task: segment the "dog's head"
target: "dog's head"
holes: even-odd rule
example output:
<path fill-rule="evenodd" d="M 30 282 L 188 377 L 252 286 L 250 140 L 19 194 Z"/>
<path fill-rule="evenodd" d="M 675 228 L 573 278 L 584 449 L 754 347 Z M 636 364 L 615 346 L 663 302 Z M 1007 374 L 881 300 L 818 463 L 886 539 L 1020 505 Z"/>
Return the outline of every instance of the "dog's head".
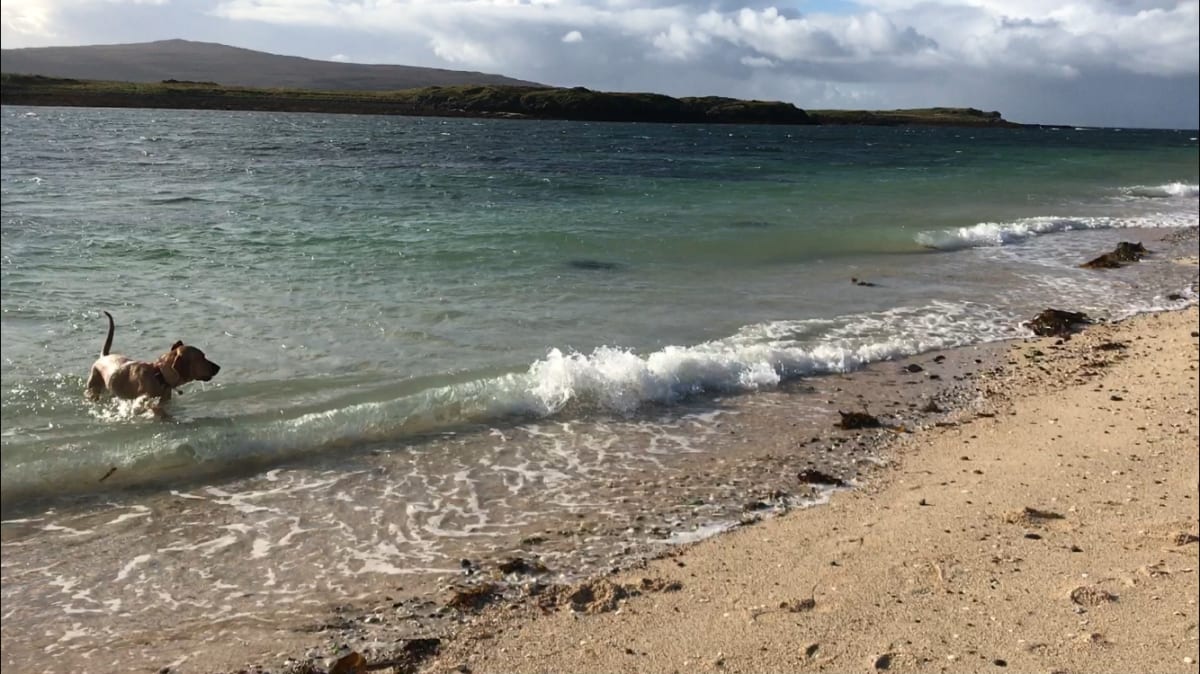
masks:
<path fill-rule="evenodd" d="M 207 359 L 204 353 L 198 348 L 185 344 L 181 341 L 177 341 L 172 346 L 170 351 L 163 357 L 162 361 L 166 367 L 161 368 L 171 386 L 178 386 L 190 381 L 209 381 L 221 370 L 219 365 Z"/>

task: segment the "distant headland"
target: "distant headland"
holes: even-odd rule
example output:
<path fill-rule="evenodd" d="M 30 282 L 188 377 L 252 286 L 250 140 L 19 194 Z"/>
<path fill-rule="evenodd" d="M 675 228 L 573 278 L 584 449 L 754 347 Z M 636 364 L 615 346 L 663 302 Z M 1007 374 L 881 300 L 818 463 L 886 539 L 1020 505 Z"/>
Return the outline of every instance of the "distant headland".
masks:
<path fill-rule="evenodd" d="M 210 82 L 168 80 L 156 83 L 84 80 L 4 73 L 0 75 L 0 104 L 12 105 L 264 111 L 557 120 L 675 123 L 741 123 L 748 124 L 1006 127 L 1024 126 L 1004 120 L 999 113 L 967 108 L 935 108 L 885 111 L 803 110 L 789 103 L 745 100 L 721 97 L 675 97 L 645 93 L 596 92 L 581 87 L 565 88 L 507 85 L 434 86 L 394 91 L 316 90 L 225 86 Z"/>
<path fill-rule="evenodd" d="M 0 75 L 0 104 L 21 105 L 156 108 L 475 117 L 627 122 L 958 126 L 1007 128 L 1024 126 L 1004 120 L 999 113 L 967 108 L 936 108 L 884 111 L 804 110 L 785 102 L 742 100 L 715 96 L 678 98 L 652 93 L 599 92 L 580 87 L 560 88 L 493 74 L 398 65 L 357 64 L 278 55 L 218 44 L 177 39 L 143 43 L 2 50 L 4 74 Z"/>

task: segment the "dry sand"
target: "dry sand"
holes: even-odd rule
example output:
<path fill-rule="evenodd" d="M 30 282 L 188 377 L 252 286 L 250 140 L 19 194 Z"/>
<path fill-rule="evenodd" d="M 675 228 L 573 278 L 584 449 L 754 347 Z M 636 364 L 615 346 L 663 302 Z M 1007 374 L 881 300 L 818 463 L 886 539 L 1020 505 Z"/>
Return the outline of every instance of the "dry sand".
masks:
<path fill-rule="evenodd" d="M 424 664 L 427 672 L 755 672 L 842 671 L 1193 672 L 1197 670 L 1200 468 L 1198 464 L 1197 309 L 1139 317 L 1120 324 L 1094 326 L 1060 346 L 1051 338 L 1012 345 L 1012 366 L 985 383 L 986 400 L 958 424 L 907 436 L 894 449 L 895 466 L 865 490 L 838 492 L 828 505 L 795 512 L 711 539 L 639 568 L 575 589 L 574 601 L 492 605 Z"/>

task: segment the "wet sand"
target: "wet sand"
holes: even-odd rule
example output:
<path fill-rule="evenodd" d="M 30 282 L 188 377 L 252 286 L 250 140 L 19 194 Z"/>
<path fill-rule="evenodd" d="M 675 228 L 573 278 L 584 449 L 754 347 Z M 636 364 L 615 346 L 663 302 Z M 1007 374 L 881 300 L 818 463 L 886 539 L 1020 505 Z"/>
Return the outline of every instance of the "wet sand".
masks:
<path fill-rule="evenodd" d="M 877 474 L 865 489 L 835 493 L 827 506 L 797 511 L 705 541 L 636 569 L 576 587 L 553 601 L 533 599 L 490 606 L 423 663 L 426 672 L 718 672 L 853 671 L 1189 672 L 1197 669 L 1198 513 L 1197 308 L 1144 316 L 1118 324 L 1094 326 L 1064 344 L 1048 337 L 1010 345 L 1005 364 L 978 382 L 982 397 L 957 420 L 905 437 L 893 447 L 894 468 Z"/>

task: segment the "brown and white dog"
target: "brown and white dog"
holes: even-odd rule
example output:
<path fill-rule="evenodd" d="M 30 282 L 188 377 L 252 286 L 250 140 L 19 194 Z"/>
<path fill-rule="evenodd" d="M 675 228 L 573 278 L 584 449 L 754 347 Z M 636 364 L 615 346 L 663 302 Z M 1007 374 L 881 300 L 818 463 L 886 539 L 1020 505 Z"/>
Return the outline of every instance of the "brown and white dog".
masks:
<path fill-rule="evenodd" d="M 116 397 L 125 399 L 150 398 L 155 412 L 161 412 L 161 405 L 169 401 L 174 390 L 185 383 L 196 380 L 209 381 L 219 372 L 220 366 L 208 360 L 201 350 L 177 340 L 169 350 L 153 362 L 137 361 L 122 355 L 109 353 L 114 336 L 114 320 L 109 312 L 103 311 L 108 320 L 108 332 L 99 358 L 92 366 L 85 393 L 88 398 L 95 400 L 106 390 Z"/>

